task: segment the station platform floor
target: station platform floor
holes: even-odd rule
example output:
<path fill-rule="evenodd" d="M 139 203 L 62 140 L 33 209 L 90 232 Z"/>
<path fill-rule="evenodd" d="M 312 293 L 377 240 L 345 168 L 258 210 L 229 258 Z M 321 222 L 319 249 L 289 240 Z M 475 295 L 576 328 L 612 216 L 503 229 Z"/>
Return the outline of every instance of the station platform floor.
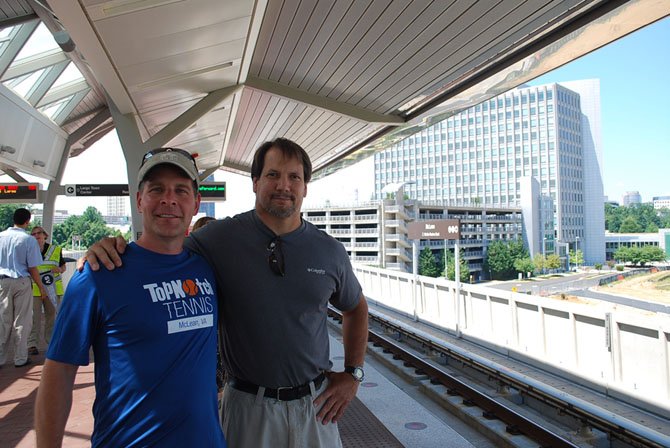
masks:
<path fill-rule="evenodd" d="M 367 364 L 365 379 L 358 391 L 357 398 L 352 402 L 339 423 L 344 448 L 405 447 L 427 448 L 438 447 L 469 448 L 473 445 L 404 392 L 373 367 Z M 0 367 L 0 444 L 4 448 L 27 448 L 35 446 L 33 410 L 44 360 L 44 347 L 41 347 L 40 354 L 31 357 L 31 365 L 15 369 L 9 355 L 7 364 Z M 94 364 L 80 368 L 75 381 L 72 409 L 66 427 L 63 446 L 70 448 L 89 447 L 93 424 L 92 407 L 95 395 L 93 374 Z M 336 337 L 331 337 L 331 358 L 335 370 L 342 370 L 343 358 L 343 346 Z"/>

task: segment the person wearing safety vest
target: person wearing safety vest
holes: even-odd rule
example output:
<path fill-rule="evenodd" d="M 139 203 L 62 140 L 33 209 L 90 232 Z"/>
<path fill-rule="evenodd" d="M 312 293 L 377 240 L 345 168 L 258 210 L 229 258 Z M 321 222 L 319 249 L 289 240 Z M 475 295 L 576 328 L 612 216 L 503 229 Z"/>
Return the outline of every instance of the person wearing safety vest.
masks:
<path fill-rule="evenodd" d="M 66 269 L 66 265 L 63 259 L 61 247 L 46 242 L 48 235 L 42 226 L 34 226 L 30 233 L 38 242 L 44 262 L 38 266 L 39 275 L 44 288 L 48 294 L 48 298 L 41 298 L 37 284 L 33 282 L 33 323 L 32 330 L 28 339 L 28 353 L 32 355 L 38 354 L 38 342 L 42 319 L 44 313 L 44 341 L 49 344 L 54 325 L 55 317 L 63 295 L 64 291 L 61 275 Z"/>

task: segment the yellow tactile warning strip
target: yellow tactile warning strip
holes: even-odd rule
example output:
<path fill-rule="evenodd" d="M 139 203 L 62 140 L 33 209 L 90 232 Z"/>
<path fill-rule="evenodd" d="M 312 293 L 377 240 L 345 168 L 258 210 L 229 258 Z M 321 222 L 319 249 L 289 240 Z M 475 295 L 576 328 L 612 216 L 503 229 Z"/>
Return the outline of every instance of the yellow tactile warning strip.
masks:
<path fill-rule="evenodd" d="M 358 398 L 354 398 L 346 410 L 344 415 L 338 423 L 341 437 L 344 448 L 357 448 L 361 447 L 370 448 L 402 448 L 403 446 L 397 439 Z"/>

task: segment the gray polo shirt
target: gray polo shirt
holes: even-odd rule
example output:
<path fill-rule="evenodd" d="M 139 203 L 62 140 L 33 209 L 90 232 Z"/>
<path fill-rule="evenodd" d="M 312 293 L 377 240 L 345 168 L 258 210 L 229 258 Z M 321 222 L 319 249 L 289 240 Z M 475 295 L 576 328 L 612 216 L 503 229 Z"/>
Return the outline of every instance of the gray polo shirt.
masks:
<path fill-rule="evenodd" d="M 294 386 L 306 383 L 331 366 L 329 359 L 329 344 L 326 319 L 328 303 L 343 311 L 352 309 L 357 305 L 362 292 L 361 287 L 354 274 L 347 254 L 342 244 L 304 220 L 298 229 L 279 238 L 279 244 L 285 267 L 285 276 L 279 276 L 270 269 L 268 262 L 268 245 L 277 236 L 261 222 L 253 210 L 221 221 L 210 222 L 187 239 L 186 246 L 208 258 L 216 273 L 219 292 L 223 337 L 224 367 L 232 376 L 260 385 L 273 388 Z"/>

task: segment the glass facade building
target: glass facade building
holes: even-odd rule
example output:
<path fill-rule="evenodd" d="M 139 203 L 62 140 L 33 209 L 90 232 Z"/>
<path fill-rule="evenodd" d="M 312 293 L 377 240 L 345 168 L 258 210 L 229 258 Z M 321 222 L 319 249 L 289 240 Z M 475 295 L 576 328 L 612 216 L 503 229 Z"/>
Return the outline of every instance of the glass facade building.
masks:
<path fill-rule="evenodd" d="M 430 202 L 441 202 L 454 206 L 517 207 L 521 204 L 521 180 L 530 176 L 538 182 L 541 196 L 552 200 L 554 211 L 554 239 L 574 248 L 578 240 L 587 261 L 602 261 L 604 257 L 604 223 L 602 175 L 602 150 L 600 140 L 600 93 L 597 79 L 517 88 L 455 115 L 404 140 L 385 151 L 375 154 L 375 196 L 383 200 L 383 186 L 398 182 L 407 182 L 405 191 L 409 198 Z M 595 203 L 602 211 L 593 210 Z"/>

